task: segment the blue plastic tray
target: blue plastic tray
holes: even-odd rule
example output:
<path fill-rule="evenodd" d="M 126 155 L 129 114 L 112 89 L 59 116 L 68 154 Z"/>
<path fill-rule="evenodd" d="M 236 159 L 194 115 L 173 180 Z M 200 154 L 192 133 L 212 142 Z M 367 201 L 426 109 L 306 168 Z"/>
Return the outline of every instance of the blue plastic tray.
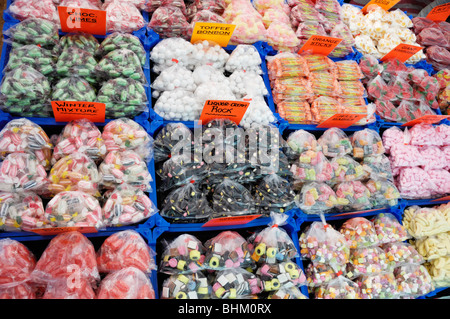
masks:
<path fill-rule="evenodd" d="M 156 247 L 157 261 L 158 266 L 162 257 L 164 246 L 164 242 L 168 242 L 185 233 L 188 233 L 198 238 L 203 243 L 217 235 L 221 232 L 229 229 L 213 229 L 205 228 L 189 229 L 166 227 L 161 227 L 157 226 L 152 231 L 153 235 L 152 244 Z M 295 219 L 289 218 L 286 225 L 278 226 L 286 231 L 289 236 L 292 240 L 297 251 L 300 253 L 298 239 L 298 231 Z M 231 230 L 236 232 L 246 239 L 253 233 L 268 227 L 267 224 L 251 225 L 251 227 L 247 224 L 240 227 L 232 228 Z M 169 276 L 162 273 L 158 273 L 158 283 L 156 287 L 158 287 L 158 294 L 161 290 L 163 281 Z M 303 265 L 299 257 L 296 257 L 292 260 L 304 270 Z M 308 296 L 307 286 L 301 286 L 300 289 L 305 296 Z"/>

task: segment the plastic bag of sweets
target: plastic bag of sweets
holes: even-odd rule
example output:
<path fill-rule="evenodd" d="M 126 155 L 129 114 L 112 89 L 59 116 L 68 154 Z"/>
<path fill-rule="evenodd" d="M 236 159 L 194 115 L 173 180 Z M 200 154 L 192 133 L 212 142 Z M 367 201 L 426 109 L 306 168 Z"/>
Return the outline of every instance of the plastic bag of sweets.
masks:
<path fill-rule="evenodd" d="M 72 48 L 73 47 L 78 48 L 84 51 L 86 51 L 95 56 L 96 53 L 99 48 L 100 44 L 98 40 L 92 34 L 82 33 L 75 33 L 73 34 L 67 34 L 61 37 L 58 45 L 53 48 L 52 53 L 58 56 L 63 51 L 68 48 Z"/>
<path fill-rule="evenodd" d="M 390 101 L 385 101 L 377 99 L 378 100 L 375 100 L 376 109 L 375 113 L 382 119 L 392 122 L 401 122 L 405 121 L 399 113 L 399 109 Z"/>
<path fill-rule="evenodd" d="M 363 210 L 372 208 L 372 204 L 370 200 L 371 193 L 364 184 L 360 181 L 351 181 L 347 182 L 342 182 L 336 185 L 334 188 L 336 194 L 337 202 L 336 208 L 347 211 L 350 210 Z"/>
<path fill-rule="evenodd" d="M 17 193 L 17 192 L 32 191 L 39 195 L 47 193 L 47 189 L 50 182 L 47 178 L 47 173 L 44 167 L 35 155 L 27 153 L 12 153 L 7 155 L 1 164 L 0 173 L 0 191 L 12 192 Z"/>
<path fill-rule="evenodd" d="M 381 245 L 381 247 L 385 253 L 389 263 L 389 267 L 392 269 L 408 264 L 423 264 L 425 261 L 424 257 L 418 252 L 414 246 L 406 242 L 392 242 L 385 244 Z"/>
<path fill-rule="evenodd" d="M 112 151 L 108 153 L 98 167 L 99 178 L 98 178 L 100 187 L 107 189 L 113 189 L 122 184 L 127 184 L 132 187 L 139 189 L 145 192 L 154 191 L 151 189 L 150 182 L 154 181 L 148 169 L 147 165 L 136 152 L 129 150 L 122 151 Z"/>
<path fill-rule="evenodd" d="M 430 180 L 431 186 L 431 196 L 433 197 L 446 195 L 446 194 L 450 193 L 450 172 L 444 169 L 433 169 L 428 171 L 427 172 Z"/>
<path fill-rule="evenodd" d="M 364 176 L 364 172 L 363 167 L 360 163 L 356 162 L 352 157 L 346 155 L 340 156 L 332 158 L 331 163 L 334 173 L 331 181 L 333 184 L 343 182 L 349 181 L 362 180 Z"/>
<path fill-rule="evenodd" d="M 331 182 L 331 181 L 335 174 L 333 167 L 331 163 L 325 156 L 321 151 L 316 152 L 309 150 L 300 154 L 298 161 L 294 163 L 291 167 L 291 172 L 293 173 L 293 177 L 300 182 L 304 183 L 309 182 Z"/>
<path fill-rule="evenodd" d="M 398 205 L 398 201 L 401 197 L 399 192 L 397 188 L 394 183 L 387 180 L 381 179 L 371 179 L 363 184 L 367 187 L 366 188 L 370 191 L 370 199 L 372 207 L 375 208 L 390 207 Z"/>
<path fill-rule="evenodd" d="M 150 59 L 154 62 L 153 71 L 159 73 L 164 69 L 175 64 L 178 64 L 192 70 L 194 69 L 194 63 L 192 62 L 191 55 L 194 51 L 194 47 L 192 43 L 182 38 L 177 37 L 175 38 L 169 38 L 163 39 L 154 46 L 150 53 Z"/>
<path fill-rule="evenodd" d="M 152 270 L 156 270 L 155 254 L 143 238 L 137 231 L 129 229 L 117 232 L 107 237 L 97 252 L 97 259 L 98 269 L 100 273 L 113 273 L 119 270 L 129 267 L 134 267 L 146 274 L 150 274 Z"/>
<path fill-rule="evenodd" d="M 181 151 L 190 151 L 193 139 L 193 133 L 185 124 L 181 123 L 167 123 L 157 134 L 154 139 L 154 158 L 156 163 L 162 162 L 178 154 L 182 154 Z"/>
<path fill-rule="evenodd" d="M 306 60 L 306 61 L 308 68 L 310 72 L 314 72 L 327 71 L 331 73 L 335 71 L 336 67 L 335 62 L 326 56 L 317 54 L 304 53 L 300 55 Z"/>
<path fill-rule="evenodd" d="M 448 164 L 446 160 L 445 154 L 441 151 L 440 147 L 436 146 L 424 146 L 419 149 L 419 151 L 423 159 L 424 163 L 422 167 L 426 171 L 446 168 Z"/>
<path fill-rule="evenodd" d="M 323 271 L 325 270 L 319 265 L 329 265 L 336 273 L 349 262 L 350 251 L 350 247 L 346 239 L 339 231 L 335 230 L 332 226 L 321 221 L 316 221 L 311 223 L 301 234 L 299 239 L 300 253 L 302 258 L 306 258 L 311 260 L 314 267 L 318 267 Z"/>
<path fill-rule="evenodd" d="M 155 299 L 155 292 L 148 275 L 137 268 L 130 266 L 132 267 L 127 267 L 108 274 L 106 276 L 101 282 L 97 292 L 96 299 Z"/>
<path fill-rule="evenodd" d="M 353 47 L 355 43 L 353 36 L 348 26 L 340 20 L 338 19 L 331 24 L 332 28 L 330 32 L 330 37 L 338 37 L 343 39 L 333 50 L 330 54 L 331 57 L 343 58 L 352 53 L 354 53 Z"/>
<path fill-rule="evenodd" d="M 45 227 L 94 227 L 97 229 L 101 229 L 105 226 L 102 219 L 102 210 L 98 200 L 94 197 L 81 191 L 64 191 L 55 195 L 48 203 L 45 210 L 45 217 L 46 223 Z"/>
<path fill-rule="evenodd" d="M 313 72 L 309 78 L 310 84 L 311 82 L 311 87 L 315 96 L 319 96 L 320 98 L 324 97 L 328 98 L 341 96 L 342 92 L 339 82 L 334 74 L 327 72 Z"/>
<path fill-rule="evenodd" d="M 393 174 L 390 161 L 388 157 L 383 154 L 375 155 L 367 156 L 362 159 L 361 163 L 364 173 L 365 178 L 368 178 L 376 180 L 382 180 L 393 181 Z"/>
<path fill-rule="evenodd" d="M 267 65 L 268 72 L 270 80 L 285 78 L 296 77 L 306 77 L 310 75 L 309 70 L 306 61 L 303 56 L 289 52 L 282 52 L 275 55 L 266 57 Z"/>
<path fill-rule="evenodd" d="M 264 26 L 268 28 L 272 22 L 277 21 L 282 22 L 290 26 L 291 26 L 289 15 L 279 7 L 274 7 L 276 8 L 269 8 L 264 11 L 264 13 L 262 13 Z"/>
<path fill-rule="evenodd" d="M 194 51 L 192 57 L 195 64 L 195 68 L 202 65 L 210 65 L 222 71 L 223 71 L 225 64 L 228 59 L 230 55 L 228 52 L 223 49 L 220 45 L 213 41 L 204 40 L 202 41 L 196 41 L 194 44 Z"/>
<path fill-rule="evenodd" d="M 313 123 L 318 125 L 335 114 L 346 113 L 339 101 L 333 97 L 327 96 L 319 96 L 319 97 L 314 99 L 314 100 L 311 104 L 311 112 L 313 116 Z M 315 82 L 321 86 L 320 81 Z"/>
<path fill-rule="evenodd" d="M 372 223 L 374 224 L 376 233 L 377 233 L 380 244 L 384 244 L 394 242 L 402 242 L 408 240 L 410 237 L 407 231 L 394 215 L 390 213 L 380 213 L 371 219 Z"/>
<path fill-rule="evenodd" d="M 102 136 L 108 152 L 115 151 L 124 151 L 129 150 L 133 151 L 141 157 L 141 159 L 148 161 L 153 157 L 153 139 L 140 124 L 128 118 L 118 118 L 107 123 L 103 129 Z"/>
<path fill-rule="evenodd" d="M 374 130 L 370 129 L 365 129 L 358 131 L 351 135 L 350 139 L 352 143 L 353 151 L 353 157 L 358 159 L 362 159 L 367 156 L 380 155 L 384 154 L 385 150 L 383 146 L 382 140 L 380 134 Z"/>
<path fill-rule="evenodd" d="M 284 22 L 278 21 L 273 21 L 267 29 L 266 32 L 266 40 L 268 44 L 278 51 L 289 51 L 293 52 L 300 45 L 300 41 L 297 37 L 294 30 L 291 28 L 290 23 L 288 24 Z"/>
<path fill-rule="evenodd" d="M 347 273 L 346 268 L 346 264 L 342 265 L 334 265 L 332 266 L 328 264 L 322 263 L 314 263 L 310 262 L 306 267 L 305 273 L 306 273 L 308 289 L 313 289 L 325 285 L 331 280 L 336 278 L 341 275 L 345 275 Z"/>
<path fill-rule="evenodd" d="M 101 133 L 97 126 L 92 122 L 85 119 L 70 121 L 72 122 L 67 123 L 58 137 L 56 139 L 51 160 L 51 164 L 53 165 L 62 158 L 70 154 L 77 152 L 84 153 L 96 163 L 98 163 L 106 156 L 106 147 L 101 137 Z"/>
<path fill-rule="evenodd" d="M 300 22 L 313 21 L 317 21 L 321 23 L 325 22 L 325 19 L 322 14 L 318 13 L 320 12 L 314 8 L 312 4 L 305 1 L 306 2 L 299 3 L 291 8 L 290 15 L 291 24 L 294 28 L 298 26 Z"/>
<path fill-rule="evenodd" d="M 387 101 L 391 100 L 395 98 L 395 94 L 392 90 L 391 92 L 389 85 L 382 79 L 381 75 L 377 75 L 371 80 L 367 83 L 367 91 L 368 97 L 376 101 L 376 100 L 381 99 L 379 100 Z"/>
<path fill-rule="evenodd" d="M 228 88 L 228 92 L 220 92 L 225 87 L 213 83 L 212 90 L 205 90 L 206 83 L 198 87 L 195 92 L 199 92 L 205 96 L 201 97 L 197 96 L 193 92 L 182 89 L 175 89 L 172 91 L 164 91 L 158 98 L 154 106 L 154 111 L 164 119 L 172 121 L 194 121 L 199 119 L 203 108 L 204 102 L 209 99 L 224 99 L 233 100 L 235 99 L 234 95 L 230 95 L 232 90 Z M 225 94 L 223 97 L 220 95 Z"/>
<path fill-rule="evenodd" d="M 309 150 L 316 151 L 320 151 L 321 147 L 318 142 L 315 136 L 311 133 L 305 130 L 301 129 L 290 133 L 287 139 L 287 143 L 290 148 L 294 151 L 297 157 L 305 151 Z"/>
<path fill-rule="evenodd" d="M 272 93 L 274 101 L 277 105 L 286 100 L 307 100 L 313 97 L 314 92 L 312 88 L 311 81 L 305 78 L 295 77 L 288 78 L 284 78 L 276 79 L 271 82 L 272 89 Z"/>
<path fill-rule="evenodd" d="M 330 186 L 325 183 L 321 182 L 310 182 L 305 184 L 301 188 L 300 193 L 295 197 L 295 201 L 298 207 L 304 212 L 308 214 L 318 214 L 322 212 L 326 213 L 333 209 L 337 204 L 337 199 L 336 195 L 334 191 Z"/>
<path fill-rule="evenodd" d="M 51 150 L 53 146 L 46 132 L 38 125 L 25 118 L 10 120 L 0 132 L 0 154 L 3 159 L 9 154 L 14 153 L 31 153 L 35 155 L 46 169 L 50 168 Z"/>
<path fill-rule="evenodd" d="M 277 174 L 269 174 L 262 179 L 255 187 L 255 205 L 261 212 L 265 212 L 267 214 L 271 212 L 284 213 L 294 208 L 295 206 L 295 194 L 289 181 Z"/>
<path fill-rule="evenodd" d="M 344 60 L 335 62 L 336 63 L 337 71 L 337 79 L 340 81 L 353 81 L 360 80 L 364 78 L 364 74 L 362 72 L 361 68 L 356 61 L 352 60 Z"/>
<path fill-rule="evenodd" d="M 358 277 L 366 275 L 377 274 L 390 270 L 388 259 L 383 249 L 377 246 L 367 247 L 352 249 L 350 253 L 349 262 L 347 266 L 347 272 L 346 276 L 350 279 L 355 279 Z"/>
<path fill-rule="evenodd" d="M 206 250 L 203 264 L 203 268 L 209 271 L 219 271 L 230 268 L 252 269 L 255 268 L 254 262 L 251 257 L 250 247 L 248 242 L 238 233 L 234 231 L 223 231 L 203 244 Z"/>
<path fill-rule="evenodd" d="M 445 89 L 449 84 L 450 86 L 450 69 L 442 69 L 433 75 L 438 81 L 440 86 L 440 90 L 441 90 Z"/>
<path fill-rule="evenodd" d="M 59 4 L 61 6 L 65 6 L 73 8 L 84 8 L 96 10 L 100 10 L 101 8 L 101 3 L 100 1 L 86 0 L 61 0 Z"/>
<path fill-rule="evenodd" d="M 23 65 L 5 74 L 0 85 L 0 107 L 6 112 L 23 116 L 34 114 L 36 116 L 42 115 L 48 113 L 46 104 L 49 99 L 51 92 L 50 82 L 48 80 L 44 75 L 31 67 L 26 65 Z"/>
<path fill-rule="evenodd" d="M 450 232 L 445 232 L 430 236 L 424 237 L 413 241 L 413 247 L 422 259 L 429 261 L 448 256 L 450 251 Z M 417 263 L 422 263 L 418 261 Z"/>
<path fill-rule="evenodd" d="M 9 287 L 9 286 L 4 288 L 0 286 L 0 298 L 1 300 L 8 299 L 18 299 L 22 300 L 27 299 L 37 299 L 36 290 L 34 286 L 29 283 L 22 283 L 24 284 L 19 284 Z"/>
<path fill-rule="evenodd" d="M 31 274 L 31 279 L 34 283 L 43 284 L 50 283 L 60 279 L 65 280 L 76 272 L 79 276 L 78 278 L 86 280 L 91 283 L 100 281 L 100 275 L 97 266 L 95 249 L 91 241 L 81 233 L 76 231 L 71 231 L 59 234 L 52 238 L 37 262 L 35 267 Z"/>
<path fill-rule="evenodd" d="M 171 275 L 184 275 L 197 273 L 202 271 L 205 258 L 206 249 L 200 240 L 193 235 L 189 234 L 183 234 L 178 236 L 170 242 L 164 242 L 164 251 L 162 255 L 159 271 Z M 174 276 L 177 279 L 181 279 L 181 277 Z"/>
<path fill-rule="evenodd" d="M 48 176 L 48 178 L 51 182 L 48 187 L 49 192 L 53 195 L 55 195 L 63 191 L 81 191 L 96 197 L 100 196 L 99 189 L 100 176 L 95 162 L 85 154 L 80 152 L 74 152 L 58 160 L 52 167 Z"/>
<path fill-rule="evenodd" d="M 252 45 L 246 44 L 238 44 L 234 50 L 231 53 L 225 65 L 225 70 L 231 73 L 237 70 L 255 71 L 259 74 L 262 73 L 261 65 L 262 61 L 261 57 L 259 53 L 256 48 Z"/>
<path fill-rule="evenodd" d="M 448 269 L 448 265 L 450 262 L 450 257 L 440 257 L 430 261 L 425 264 L 425 266 L 432 279 L 433 286 L 437 288 L 446 287 L 448 286 L 450 281 Z"/>
<path fill-rule="evenodd" d="M 117 49 L 112 51 L 105 55 L 95 67 L 94 70 L 99 81 L 105 81 L 119 77 L 128 78 L 139 81 L 142 83 L 147 83 L 147 80 L 144 74 L 142 66 L 140 61 L 137 55 L 132 51 L 128 49 Z"/>
<path fill-rule="evenodd" d="M 19 284 L 27 282 L 30 278 L 31 274 L 35 268 L 36 264 L 36 257 L 23 243 L 9 238 L 4 238 L 0 240 L 0 290 L 18 285 Z"/>
<path fill-rule="evenodd" d="M 54 84 L 52 89 L 51 98 L 52 101 L 90 101 L 95 102 L 97 97 L 95 89 L 90 85 L 95 83 L 93 79 L 88 80 L 78 75 L 73 75 L 71 76 L 63 77 Z"/>
<path fill-rule="evenodd" d="M 163 38 L 176 37 L 188 38 L 188 34 L 190 30 L 190 25 L 186 17 L 183 13 L 180 8 L 173 6 L 163 6 L 158 8 L 153 12 L 152 17 L 148 25 L 148 28 L 153 30 Z"/>
<path fill-rule="evenodd" d="M 128 4 L 121 1 L 114 1 L 107 5 L 104 9 L 106 11 L 107 23 L 106 28 L 107 32 L 118 32 L 131 33 L 138 30 L 143 28 L 146 23 L 140 11 L 133 5 Z"/>
<path fill-rule="evenodd" d="M 425 295 L 434 290 L 434 286 L 430 275 L 424 265 L 416 264 L 405 264 L 394 269 L 394 274 L 398 284 L 398 289 L 400 294 L 403 294 L 416 297 Z"/>
<path fill-rule="evenodd" d="M 245 98 L 248 94 L 247 98 L 255 97 L 255 99 L 260 96 L 264 96 L 268 95 L 268 91 L 265 85 L 263 78 L 258 74 L 254 72 L 249 72 L 242 70 L 237 70 L 229 76 L 229 83 L 235 96 L 240 99 Z"/>
<path fill-rule="evenodd" d="M 442 31 L 438 28 L 433 28 L 427 27 L 429 28 L 424 28 L 417 36 L 417 42 L 422 46 L 430 46 L 434 45 L 443 47 L 447 47 L 448 46 L 448 42 Z"/>
<path fill-rule="evenodd" d="M 264 26 L 261 14 L 247 13 L 238 16 L 231 21 L 231 24 L 237 25 L 230 40 L 230 45 L 248 44 L 252 44 L 259 41 L 267 41 L 267 32 Z"/>
<path fill-rule="evenodd" d="M 145 50 L 142 43 L 138 37 L 132 34 L 119 32 L 113 32 L 104 39 L 97 48 L 95 52 L 95 55 L 99 60 L 112 51 L 119 49 L 126 49 L 130 50 L 134 52 L 138 58 L 143 68 L 148 67 L 148 63 Z"/>
<path fill-rule="evenodd" d="M 276 291 L 284 287 L 298 287 L 302 286 L 306 284 L 306 277 L 302 269 L 295 263 L 291 261 L 287 262 L 283 262 L 275 264 L 264 264 L 259 267 L 256 271 L 256 275 L 258 275 L 261 281 L 264 291 Z"/>
<path fill-rule="evenodd" d="M 437 133 L 440 137 L 442 141 L 442 146 L 446 146 L 450 145 L 450 125 L 444 124 L 440 124 L 435 127 Z"/>
<path fill-rule="evenodd" d="M 398 127 L 394 126 L 385 130 L 382 134 L 382 140 L 385 151 L 386 154 L 390 154 L 391 149 L 394 145 L 399 144 L 409 144 L 409 138 L 406 134 L 405 135 L 403 130 Z"/>
<path fill-rule="evenodd" d="M 408 130 L 409 136 L 410 137 L 409 141 L 411 145 L 420 146 L 443 146 L 443 141 L 435 126 L 431 125 L 432 124 L 418 123 Z"/>
<path fill-rule="evenodd" d="M 361 276 L 356 278 L 354 282 L 358 285 L 360 291 L 361 299 L 395 299 L 399 298 L 398 284 L 392 271 L 384 272 L 366 275 Z"/>
<path fill-rule="evenodd" d="M 114 119 L 118 118 L 127 117 L 132 118 L 148 110 L 148 101 L 146 93 L 146 89 L 141 82 L 128 78 L 115 78 L 103 83 L 97 94 L 96 100 L 99 102 L 105 103 L 105 114 L 106 118 Z"/>
<path fill-rule="evenodd" d="M 53 300 L 58 299 L 96 299 L 96 295 L 92 286 L 94 286 L 85 279 L 75 279 L 71 281 L 68 279 L 64 279 L 60 280 L 57 280 L 47 283 L 45 287 L 45 291 L 43 294 L 42 299 L 49 299 Z"/>
<path fill-rule="evenodd" d="M 342 130 L 338 128 L 328 128 L 318 139 L 318 142 L 321 147 L 323 152 L 325 156 L 330 157 L 334 157 L 346 155 L 351 153 L 353 149 L 352 144 L 349 138 L 346 133 Z"/>
<path fill-rule="evenodd" d="M 215 218 L 220 217 L 244 215 L 255 214 L 257 210 L 254 203 L 254 199 L 251 193 L 244 185 L 229 179 L 230 178 L 225 178 L 222 182 L 215 187 L 212 197 L 212 206 L 213 210 L 211 217 Z"/>
<path fill-rule="evenodd" d="M 304 40 L 308 40 L 311 36 L 316 35 L 326 36 L 327 34 L 323 27 L 319 22 L 315 21 L 307 21 L 303 22 L 300 22 L 296 30 L 296 35 L 299 39 Z"/>
<path fill-rule="evenodd" d="M 44 19 L 38 18 L 29 18 L 20 22 L 7 30 L 6 30 L 4 34 L 10 37 L 12 46 L 15 47 L 19 47 L 24 45 L 33 44 L 39 45 L 46 49 L 51 49 L 59 43 L 58 25 L 50 21 Z"/>
<path fill-rule="evenodd" d="M 413 206 L 408 208 L 404 212 L 404 218 L 403 225 L 407 230 L 410 235 L 416 239 L 420 239 L 429 236 L 431 236 L 450 231 L 450 225 L 443 215 L 440 211 L 434 208 L 428 207 L 423 207 Z"/>
<path fill-rule="evenodd" d="M 56 57 L 51 51 L 34 44 L 27 45 L 19 46 L 12 49 L 9 56 L 8 62 L 3 71 L 5 74 L 23 65 L 27 65 L 31 67 L 45 76 L 51 78 L 55 76 L 56 71 L 56 67 L 55 63 Z"/>
<path fill-rule="evenodd" d="M 270 293 L 267 298 L 268 299 L 308 299 L 308 297 L 303 294 L 300 290 L 300 289 L 294 286 L 290 287 L 282 287 L 278 290 Z"/>
<path fill-rule="evenodd" d="M 364 217 L 356 217 L 349 219 L 343 223 L 339 230 L 341 234 L 343 234 L 352 249 L 356 248 L 367 247 L 375 246 L 379 244 L 378 236 L 375 229 L 373 222 L 372 222 Z"/>
<path fill-rule="evenodd" d="M 349 279 L 342 276 L 338 276 L 338 277 L 330 281 L 326 284 L 315 289 L 314 293 L 316 299 L 362 299 L 361 293 L 359 288 L 357 284 Z"/>
<path fill-rule="evenodd" d="M 104 203 L 102 208 L 103 220 L 107 227 L 110 226 L 119 226 L 136 224 L 146 220 L 158 212 L 158 211 L 155 205 L 150 199 L 142 190 L 124 184 L 118 186 L 113 190 L 109 190 L 103 195 Z"/>
<path fill-rule="evenodd" d="M 208 278 L 201 272 L 197 272 L 195 273 L 189 274 L 171 275 L 169 278 L 165 279 L 162 285 L 161 299 L 209 299 L 211 294 L 211 288 L 208 284 Z"/>
<path fill-rule="evenodd" d="M 22 21 L 29 18 L 39 18 L 43 19 L 57 23 L 59 22 L 58 13 L 56 7 L 52 1 L 53 0 L 45 0 L 41 1 L 35 0 L 14 0 L 5 11 L 11 15 L 15 19 Z"/>
<path fill-rule="evenodd" d="M 427 61 L 432 64 L 434 69 L 438 71 L 443 69 L 447 69 L 450 67 L 450 63 L 448 63 L 450 57 L 450 53 L 446 48 L 434 45 L 427 48 L 426 53 Z"/>
<path fill-rule="evenodd" d="M 178 64 L 175 64 L 161 71 L 161 72 L 151 84 L 151 88 L 153 89 L 152 94 L 153 97 L 158 98 L 163 91 L 172 91 L 179 88 L 187 91 L 194 92 L 197 86 L 194 80 L 193 72 L 182 66 Z"/>
<path fill-rule="evenodd" d="M 217 273 L 211 278 L 212 293 L 210 299 L 256 299 L 258 294 L 262 292 L 262 285 L 258 276 L 242 268 L 228 268 L 215 272 Z"/>
<path fill-rule="evenodd" d="M 20 193 L 17 194 L 5 192 L 0 192 L 0 230 L 9 232 L 10 231 L 29 231 L 36 228 L 42 228 L 46 222 L 44 218 L 44 207 L 42 199 L 37 195 L 31 192 Z"/>
<path fill-rule="evenodd" d="M 97 83 L 97 78 L 96 72 L 97 62 L 92 54 L 84 50 L 77 47 L 67 47 L 60 54 L 56 63 L 56 72 L 59 77 L 65 77 L 71 75 L 76 75 L 85 78 L 89 83 L 93 84 Z"/>

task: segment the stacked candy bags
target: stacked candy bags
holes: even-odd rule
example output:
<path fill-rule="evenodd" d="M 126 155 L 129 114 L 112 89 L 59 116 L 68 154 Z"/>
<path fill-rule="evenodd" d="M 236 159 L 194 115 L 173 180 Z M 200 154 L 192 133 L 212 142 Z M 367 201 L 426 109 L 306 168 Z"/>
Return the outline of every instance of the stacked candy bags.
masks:
<path fill-rule="evenodd" d="M 294 187 L 300 191 L 295 198 L 296 204 L 303 211 L 310 214 L 331 213 L 336 210 L 364 210 L 374 208 L 397 206 L 400 194 L 393 182 L 393 174 L 391 170 L 389 159 L 384 155 L 385 150 L 382 139 L 376 131 L 369 129 L 357 131 L 349 137 L 339 128 L 329 128 L 318 139 L 313 135 L 302 130 L 291 133 L 287 140 L 288 144 L 293 150 L 302 152 L 292 156 L 291 172 L 293 173 Z"/>
<path fill-rule="evenodd" d="M 428 114 L 436 114 L 436 110 L 439 106 L 437 100 L 440 90 L 440 85 L 438 79 L 434 76 L 430 75 L 423 69 L 408 67 L 397 59 L 393 59 L 379 63 L 373 55 L 364 55 L 360 60 L 359 64 L 364 75 L 363 81 L 367 84 L 367 88 L 368 98 L 372 100 L 376 106 L 376 114 L 380 116 L 383 120 L 390 122 L 404 123 Z"/>
<path fill-rule="evenodd" d="M 420 46 L 416 41 L 416 36 L 411 29 L 414 25 L 412 20 L 405 13 L 399 9 L 390 11 L 386 11 L 377 5 L 370 6 L 364 14 L 360 8 L 349 4 L 343 4 L 342 9 L 343 21 L 348 27 L 354 39 L 356 49 L 364 55 L 366 54 L 373 55 L 376 59 L 380 59 L 388 53 L 399 44 L 403 43 Z M 426 57 L 422 49 L 406 61 L 407 63 L 414 64 L 422 60 Z"/>
<path fill-rule="evenodd" d="M 450 174 L 448 170 L 448 160 L 446 151 L 448 143 L 448 138 L 446 134 L 448 126 L 444 124 L 434 126 L 426 124 L 417 124 L 412 127 L 403 131 L 397 127 L 390 128 L 383 132 L 383 141 L 386 148 L 386 153 L 390 160 L 395 183 L 403 198 L 420 199 L 439 197 L 444 196 L 450 192 L 449 188 Z"/>

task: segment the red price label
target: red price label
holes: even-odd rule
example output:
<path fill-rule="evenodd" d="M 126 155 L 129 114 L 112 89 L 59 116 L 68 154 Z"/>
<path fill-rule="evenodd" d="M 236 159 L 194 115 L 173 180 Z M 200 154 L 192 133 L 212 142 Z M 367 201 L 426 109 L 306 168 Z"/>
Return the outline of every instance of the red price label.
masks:
<path fill-rule="evenodd" d="M 57 235 L 66 232 L 77 231 L 81 233 L 96 233 L 99 231 L 94 227 L 54 227 L 50 228 L 46 228 L 32 229 L 31 231 L 42 236 Z"/>
<path fill-rule="evenodd" d="M 387 11 L 398 3 L 401 0 L 371 0 L 362 8 L 362 12 L 365 13 L 370 5 L 377 5 Z"/>
<path fill-rule="evenodd" d="M 450 14 L 450 3 L 447 3 L 440 5 L 433 8 L 426 17 L 427 18 L 436 22 L 441 22 L 446 20 Z"/>
<path fill-rule="evenodd" d="M 105 103 L 82 101 L 51 101 L 52 108 L 54 113 L 55 120 L 58 122 L 68 122 L 73 120 L 82 119 L 87 119 L 93 122 L 98 123 L 105 123 Z"/>
<path fill-rule="evenodd" d="M 363 114 L 335 114 L 323 122 L 316 126 L 319 128 L 329 128 L 333 127 L 342 128 L 347 128 L 367 116 Z"/>
<path fill-rule="evenodd" d="M 418 46 L 406 44 L 399 44 L 393 49 L 383 57 L 379 60 L 384 61 L 396 58 L 402 62 L 404 63 L 412 56 L 424 48 Z"/>
<path fill-rule="evenodd" d="M 421 117 L 408 122 L 403 124 L 402 126 L 413 126 L 417 124 L 434 124 L 439 122 L 444 119 L 450 118 L 450 115 L 425 115 Z"/>
<path fill-rule="evenodd" d="M 225 100 L 206 100 L 205 104 L 200 117 L 199 124 L 206 123 L 214 119 L 225 118 L 233 121 L 237 124 L 239 124 L 248 108 L 250 102 L 241 101 Z"/>
<path fill-rule="evenodd" d="M 102 10 L 97 10 L 81 8 L 75 8 L 63 6 L 58 6 L 58 11 L 60 20 L 61 28 L 62 32 L 82 32 L 97 35 L 106 35 L 106 11 Z"/>
<path fill-rule="evenodd" d="M 299 54 L 303 52 L 310 52 L 314 54 L 319 54 L 327 56 L 330 54 L 343 39 L 325 36 L 312 35 L 308 40 L 302 47 L 298 52 Z"/>
<path fill-rule="evenodd" d="M 439 201 L 450 201 L 450 196 L 446 196 L 446 197 L 439 198 L 437 199 L 433 199 L 432 202 Z"/>
<path fill-rule="evenodd" d="M 263 215 L 259 214 L 256 214 L 258 215 L 244 215 L 240 216 L 224 217 L 212 219 L 209 221 L 203 224 L 202 227 L 217 227 L 235 225 L 243 225 Z"/>

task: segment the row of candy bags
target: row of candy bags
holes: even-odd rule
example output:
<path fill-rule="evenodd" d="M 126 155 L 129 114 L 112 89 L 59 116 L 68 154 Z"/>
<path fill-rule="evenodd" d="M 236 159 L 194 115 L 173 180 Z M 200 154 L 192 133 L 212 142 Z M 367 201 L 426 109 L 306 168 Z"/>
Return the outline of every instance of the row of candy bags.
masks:
<path fill-rule="evenodd" d="M 49 137 L 41 127 L 27 119 L 18 119 L 8 122 L 0 133 L 2 162 L 0 169 L 1 190 L 2 194 L 0 228 L 7 231 L 22 230 L 30 230 L 36 228 L 74 226 L 90 226 L 98 228 L 134 224 L 147 219 L 157 212 L 156 206 L 147 195 L 152 189 L 150 184 L 154 179 L 147 164 L 152 158 L 152 139 L 140 124 L 125 118 L 111 121 L 104 127 L 102 132 L 93 123 L 86 120 L 73 121 L 65 125 L 59 134 Z M 43 200 L 49 200 L 44 210 Z"/>
<path fill-rule="evenodd" d="M 52 238 L 40 255 L 28 248 L 27 243 L 8 238 L 0 239 L 0 262 L 1 268 L 0 299 L 155 299 L 155 290 L 151 282 L 151 274 L 156 268 L 154 252 L 140 234 L 133 230 L 126 230 L 117 232 L 106 237 L 97 249 L 91 240 L 80 232 L 74 231 L 62 233 Z"/>
<path fill-rule="evenodd" d="M 11 47 L 0 88 L 1 110 L 16 116 L 39 117 L 52 117 L 53 113 L 50 101 L 84 101 L 105 103 L 105 118 L 128 117 L 132 118 L 148 110 L 149 99 L 147 93 L 148 81 L 144 71 L 148 68 L 147 54 L 141 41 L 137 36 L 131 34 L 115 32 L 100 41 L 91 34 L 74 33 L 59 37 L 57 25 L 49 21 L 37 18 L 29 18 L 9 28 L 5 33 L 9 37 L 5 40 Z"/>

